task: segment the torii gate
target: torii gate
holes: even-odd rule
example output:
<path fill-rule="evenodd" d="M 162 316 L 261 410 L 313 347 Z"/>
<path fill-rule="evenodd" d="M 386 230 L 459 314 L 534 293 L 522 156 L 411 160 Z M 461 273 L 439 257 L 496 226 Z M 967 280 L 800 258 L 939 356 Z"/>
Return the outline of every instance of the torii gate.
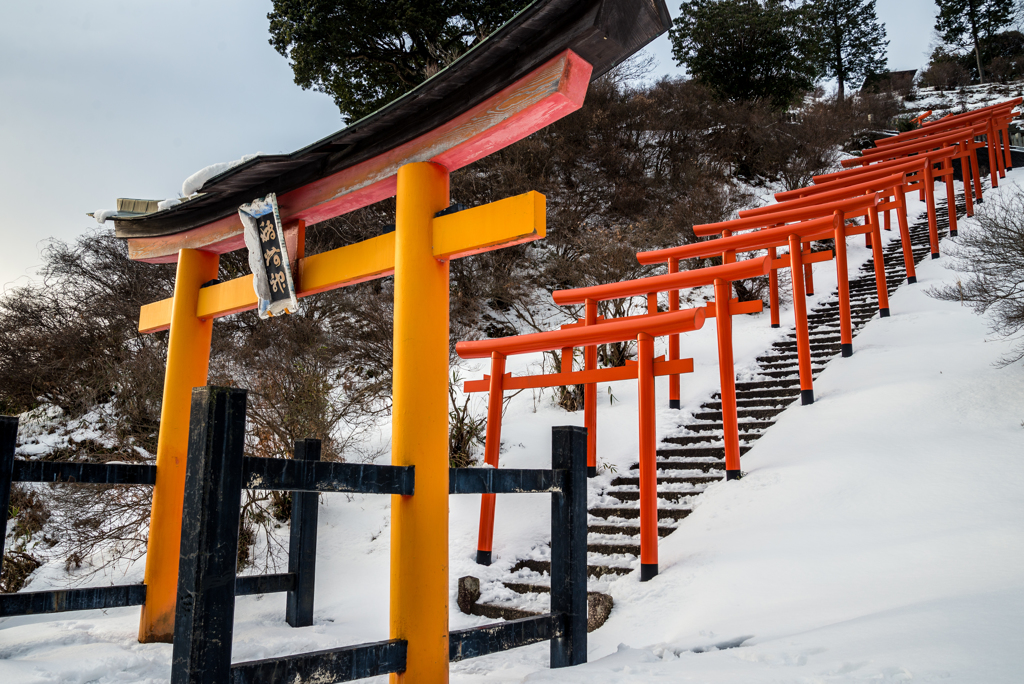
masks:
<path fill-rule="evenodd" d="M 545 235 L 545 199 L 536 191 L 454 213 L 443 212 L 449 207 L 449 173 L 523 138 L 581 107 L 589 82 L 667 30 L 671 22 L 663 0 L 538 0 L 455 64 L 434 78 L 467 100 L 472 95 L 461 88 L 482 86 L 454 69 L 480 61 L 499 74 L 515 73 L 531 52 L 558 53 L 486 99 L 448 119 L 439 119 L 427 84 L 394 102 L 423 107 L 439 122 L 436 127 L 372 156 L 303 183 L 271 189 L 263 176 L 253 187 L 278 192 L 282 222 L 298 257 L 293 267 L 299 297 L 394 274 L 393 465 L 416 465 L 416 496 L 392 498 L 391 637 L 408 640 L 407 671 L 391 680 L 448 681 L 448 360 L 449 260 L 540 238 Z M 206 384 L 213 319 L 256 308 L 251 275 L 216 284 L 219 255 L 243 247 L 238 214 L 212 202 L 190 214 L 190 201 L 148 217 L 117 216 L 117 234 L 128 239 L 130 258 L 155 263 L 178 262 L 173 297 L 142 307 L 139 328 L 142 333 L 170 329 L 145 580 L 148 590 L 140 625 L 140 642 L 170 641 L 173 636 L 182 503 L 191 390 Z M 396 196 L 396 231 L 328 252 L 302 257 L 304 226 Z M 333 146 L 344 146 L 344 134 L 363 123 L 373 136 L 379 113 L 295 155 L 330 158 Z"/>

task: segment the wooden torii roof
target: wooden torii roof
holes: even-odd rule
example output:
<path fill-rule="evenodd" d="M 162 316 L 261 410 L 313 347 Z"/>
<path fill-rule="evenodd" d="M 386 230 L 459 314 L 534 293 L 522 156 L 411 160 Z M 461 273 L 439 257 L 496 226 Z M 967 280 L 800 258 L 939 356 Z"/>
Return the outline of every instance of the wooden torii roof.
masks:
<path fill-rule="evenodd" d="M 277 192 L 283 221 L 314 224 L 395 195 L 397 168 L 409 162 L 434 161 L 454 171 L 521 139 L 581 107 L 589 82 L 635 53 L 672 25 L 664 0 L 537 0 L 445 69 L 388 105 L 334 134 L 288 155 L 261 155 L 208 180 L 198 194 L 173 207 L 145 215 L 115 217 L 115 235 L 128 240 L 131 259 L 157 263 L 174 262 L 181 247 L 223 253 L 243 247 L 242 227 L 236 211 L 239 205 L 271 192 Z"/>

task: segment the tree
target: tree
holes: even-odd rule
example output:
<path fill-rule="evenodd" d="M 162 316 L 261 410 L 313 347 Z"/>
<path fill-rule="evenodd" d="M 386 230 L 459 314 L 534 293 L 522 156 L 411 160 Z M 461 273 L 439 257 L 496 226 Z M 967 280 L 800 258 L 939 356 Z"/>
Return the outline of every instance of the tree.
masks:
<path fill-rule="evenodd" d="M 936 0 L 939 10 L 934 28 L 945 42 L 964 50 L 973 49 L 978 69 L 979 82 L 985 83 L 982 57 L 983 43 L 1011 23 L 1015 14 L 1015 0 Z"/>
<path fill-rule="evenodd" d="M 369 114 L 427 79 L 513 16 L 527 0 L 273 0 L 273 11 L 267 15 L 270 22 L 270 44 L 291 62 L 295 83 L 305 89 L 313 89 L 331 95 L 344 118 L 351 122 Z"/>
<path fill-rule="evenodd" d="M 885 26 L 878 21 L 875 11 L 875 0 L 817 0 L 814 7 L 820 34 L 823 75 L 836 78 L 838 85 L 838 99 L 844 101 L 846 84 L 853 79 L 861 79 L 869 74 L 881 72 L 885 68 L 887 40 Z"/>
<path fill-rule="evenodd" d="M 735 101 L 767 101 L 777 108 L 787 108 L 804 92 L 812 88 L 818 76 L 817 46 L 807 7 L 794 5 L 786 0 L 685 0 L 680 7 L 680 14 L 670 32 L 674 56 L 679 64 L 685 66 L 695 80 L 707 86 L 724 98 Z"/>

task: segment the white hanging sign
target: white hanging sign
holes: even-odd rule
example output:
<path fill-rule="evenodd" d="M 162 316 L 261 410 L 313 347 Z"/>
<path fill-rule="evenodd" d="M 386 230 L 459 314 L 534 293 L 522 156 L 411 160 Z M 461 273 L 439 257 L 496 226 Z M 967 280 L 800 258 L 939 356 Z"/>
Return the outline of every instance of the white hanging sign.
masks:
<path fill-rule="evenodd" d="M 258 312 L 261 318 L 293 313 L 299 309 L 290 266 L 290 261 L 275 194 L 271 193 L 265 197 L 239 207 L 239 212 L 244 228 L 244 237 L 248 252 L 250 267 L 254 275 L 254 289 L 258 298 Z"/>

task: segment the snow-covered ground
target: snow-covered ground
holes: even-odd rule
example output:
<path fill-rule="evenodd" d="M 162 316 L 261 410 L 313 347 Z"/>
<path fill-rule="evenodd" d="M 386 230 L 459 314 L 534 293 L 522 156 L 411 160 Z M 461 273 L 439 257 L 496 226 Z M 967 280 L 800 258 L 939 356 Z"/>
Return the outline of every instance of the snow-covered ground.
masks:
<path fill-rule="evenodd" d="M 928 286 L 957 280 L 942 259 L 919 264 L 917 285 L 901 287 L 891 298 L 892 318 L 871 321 L 856 339 L 853 358 L 833 360 L 815 383 L 816 404 L 790 408 L 743 459 L 744 480 L 712 485 L 678 531 L 661 541 L 661 575 L 641 586 L 635 573 L 606 583 L 616 605 L 607 624 L 589 637 L 589 664 L 567 670 L 547 671 L 547 643 L 453 665 L 453 682 L 837 682 L 880 681 L 1019 682 L 1024 668 L 1024 369 L 1020 363 L 1001 369 L 994 365 L 1010 344 L 989 334 L 984 320 L 958 304 L 927 298 Z M 389 498 L 337 495 L 324 497 L 320 520 L 315 626 L 293 630 L 284 623 L 284 595 L 240 598 L 237 603 L 233 658 L 247 660 L 388 638 Z M 170 645 L 136 643 L 138 608 L 0 620 L 0 682 L 165 682 L 169 675 Z M 548 537 L 547 495 L 504 496 L 498 503 L 494 565 L 484 569 L 473 563 L 479 497 L 453 497 L 451 504 L 451 628 L 458 629 L 488 622 L 459 613 L 453 600 L 459 575 L 498 576 Z M 542 467 L 549 463 L 550 426 L 581 423 L 583 416 L 554 409 L 548 393 L 538 397 L 527 391 L 512 399 L 505 417 L 503 466 Z M 600 387 L 599 436 L 604 479 L 636 460 L 636 396 L 634 383 L 624 382 Z M 695 411 L 718 384 L 713 320 L 683 338 L 684 355 L 694 356 L 696 371 L 683 380 L 684 411 Z M 764 314 L 736 320 L 737 361 L 740 371 L 787 329 L 772 331 Z M 815 265 L 817 300 L 835 288 L 834 266 Z M 659 435 L 675 431 L 680 415 L 665 408 L 659 414 Z M 27 591 L 60 585 L 59 572 L 36 575 Z M 94 583 L 137 581 L 141 563 L 122 574 L 94 578 Z M 869 255 L 859 240 L 851 240 L 851 271 Z M 1013 192 L 1024 171 L 1014 171 L 997 192 Z M 534 356 L 508 364 L 514 374 L 540 361 Z M 483 366 L 467 367 L 462 375 L 477 378 Z M 660 385 L 659 405 L 667 403 L 664 383 Z"/>

